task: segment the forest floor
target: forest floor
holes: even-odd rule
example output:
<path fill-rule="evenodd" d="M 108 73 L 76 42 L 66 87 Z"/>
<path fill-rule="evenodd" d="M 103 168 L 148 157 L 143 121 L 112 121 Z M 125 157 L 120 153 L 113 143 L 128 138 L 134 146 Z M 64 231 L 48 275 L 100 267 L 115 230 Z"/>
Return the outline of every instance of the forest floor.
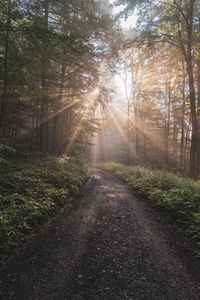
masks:
<path fill-rule="evenodd" d="M 85 299 L 107 299 L 152 300 L 156 299 L 165 300 L 193 300 L 200 299 L 200 277 L 199 272 L 200 262 L 198 258 L 192 257 L 188 250 L 187 241 L 179 234 L 174 232 L 173 228 L 165 222 L 158 212 L 153 211 L 146 202 L 134 196 L 128 186 L 112 175 L 102 170 L 93 168 L 91 177 L 88 182 L 78 195 L 74 196 L 68 204 L 54 217 L 47 222 L 37 236 L 29 240 L 7 264 L 1 266 L 0 291 L 0 299 L 7 299 Z"/>

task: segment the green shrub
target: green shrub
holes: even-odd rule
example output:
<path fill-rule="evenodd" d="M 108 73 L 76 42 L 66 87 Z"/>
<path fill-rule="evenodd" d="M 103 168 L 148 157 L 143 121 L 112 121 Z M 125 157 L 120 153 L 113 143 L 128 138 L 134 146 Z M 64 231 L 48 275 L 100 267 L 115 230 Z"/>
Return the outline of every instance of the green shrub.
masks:
<path fill-rule="evenodd" d="M 200 248 L 200 187 L 199 182 L 170 173 L 166 171 L 147 169 L 137 166 L 125 166 L 121 164 L 112 162 L 100 164 L 100 167 L 114 174 L 129 184 L 137 195 L 146 198 L 153 207 L 166 213 L 168 220 L 180 229 L 185 232 L 186 235 L 194 239 L 196 244 Z M 200 254 L 200 249 L 197 253 Z"/>
<path fill-rule="evenodd" d="M 4 254 L 11 250 L 15 246 L 19 245 L 26 235 L 35 230 L 57 207 L 62 207 L 69 194 L 75 191 L 84 183 L 88 176 L 88 167 L 86 161 L 80 154 L 73 157 L 58 157 L 47 155 L 33 154 L 35 155 L 21 155 L 17 156 L 17 152 L 15 152 L 15 157 L 6 158 L 8 163 L 0 173 L 0 251 Z M 1 157 L 1 146 L 0 148 L 0 159 Z M 4 146 L 2 152 L 5 154 Z"/>

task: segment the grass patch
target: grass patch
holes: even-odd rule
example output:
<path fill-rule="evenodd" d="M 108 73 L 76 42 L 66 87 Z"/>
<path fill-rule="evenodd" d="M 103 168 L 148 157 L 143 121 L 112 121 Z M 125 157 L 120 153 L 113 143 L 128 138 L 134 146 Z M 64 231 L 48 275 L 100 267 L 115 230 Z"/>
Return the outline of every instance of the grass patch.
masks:
<path fill-rule="evenodd" d="M 145 197 L 151 205 L 158 210 L 165 212 L 169 222 L 176 226 L 179 230 L 183 231 L 185 235 L 193 239 L 197 248 L 198 255 L 200 255 L 200 187 L 199 182 L 170 173 L 166 171 L 155 170 L 144 168 L 137 166 L 127 166 L 117 163 L 109 162 L 107 163 L 103 163 L 98 166 L 110 172 L 129 184 L 135 193 L 139 196 Z"/>
<path fill-rule="evenodd" d="M 88 176 L 88 167 L 86 162 L 82 156 L 78 155 L 71 157 L 57 157 L 48 155 L 38 154 L 33 155 L 17 152 L 13 149 L 4 145 L 0 145 L 0 253 L 5 254 L 9 253 L 24 240 L 26 236 L 32 232 L 50 215 L 54 212 L 56 208 L 64 206 L 64 202 L 71 193 L 75 191 L 84 183 Z"/>

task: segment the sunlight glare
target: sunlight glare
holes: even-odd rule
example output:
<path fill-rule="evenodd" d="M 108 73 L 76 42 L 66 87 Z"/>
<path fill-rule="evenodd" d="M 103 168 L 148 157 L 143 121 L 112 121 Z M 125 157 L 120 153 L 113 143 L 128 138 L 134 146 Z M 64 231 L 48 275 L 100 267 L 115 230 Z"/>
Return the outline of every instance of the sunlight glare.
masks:
<path fill-rule="evenodd" d="M 115 124 L 116 128 L 117 128 L 119 133 L 124 141 L 126 142 L 127 138 L 126 134 L 125 134 L 123 129 L 122 126 L 118 120 L 117 116 L 115 116 L 115 113 L 111 111 L 110 110 L 110 115 Z"/>
<path fill-rule="evenodd" d="M 75 129 L 73 134 L 72 135 L 71 139 L 64 152 L 65 153 L 63 154 L 68 156 L 69 153 L 74 143 L 75 142 L 78 135 L 81 129 L 81 126 L 83 122 L 83 116 L 82 116 L 79 121 Z"/>
<path fill-rule="evenodd" d="M 144 122 L 138 120 L 138 124 L 137 125 L 139 133 L 149 139 L 154 147 L 158 149 L 162 152 L 163 152 L 163 148 L 161 144 L 159 143 L 158 142 L 158 138 L 156 134 L 157 133 L 150 133 L 146 127 L 145 129 Z M 120 135 L 124 141 L 125 142 L 127 142 L 127 136 L 125 132 L 124 133 L 124 128 L 123 128 L 125 124 L 124 124 L 120 121 L 119 120 L 119 116 L 121 116 L 121 115 L 120 111 L 111 111 L 110 109 L 110 115 L 115 124 L 116 127 Z"/>
<path fill-rule="evenodd" d="M 120 19 L 120 23 L 123 29 L 129 29 L 135 27 L 136 27 L 137 17 L 137 11 L 136 13 L 128 17 L 126 20 L 123 18 Z M 113 13 L 117 15 L 119 13 L 125 8 L 125 5 L 120 5 L 118 6 L 113 6 Z M 113 5 L 116 0 L 110 0 L 110 3 Z"/>
<path fill-rule="evenodd" d="M 95 88 L 93 91 L 93 95 L 95 95 L 95 96 L 99 94 L 99 88 Z"/>
<path fill-rule="evenodd" d="M 48 121 L 52 119 L 56 116 L 60 114 L 71 107 L 75 105 L 75 102 L 71 103 L 65 105 L 56 112 L 54 113 L 52 113 L 47 116 L 41 121 L 40 121 L 32 127 L 37 128 Z"/>

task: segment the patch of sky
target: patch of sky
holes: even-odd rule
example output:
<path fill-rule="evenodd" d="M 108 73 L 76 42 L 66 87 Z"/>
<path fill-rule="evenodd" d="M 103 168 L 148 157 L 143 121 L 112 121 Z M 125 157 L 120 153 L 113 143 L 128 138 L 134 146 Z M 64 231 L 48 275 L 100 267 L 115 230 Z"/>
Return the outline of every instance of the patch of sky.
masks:
<path fill-rule="evenodd" d="M 127 30 L 131 28 L 136 27 L 137 17 L 137 12 L 134 13 L 134 14 L 125 19 L 124 18 L 120 18 L 120 24 L 123 29 Z M 115 6 L 114 5 L 115 0 L 110 0 L 110 2 L 113 6 L 113 13 L 116 15 L 123 11 L 123 10 L 126 6 L 127 5 L 123 5 Z"/>

